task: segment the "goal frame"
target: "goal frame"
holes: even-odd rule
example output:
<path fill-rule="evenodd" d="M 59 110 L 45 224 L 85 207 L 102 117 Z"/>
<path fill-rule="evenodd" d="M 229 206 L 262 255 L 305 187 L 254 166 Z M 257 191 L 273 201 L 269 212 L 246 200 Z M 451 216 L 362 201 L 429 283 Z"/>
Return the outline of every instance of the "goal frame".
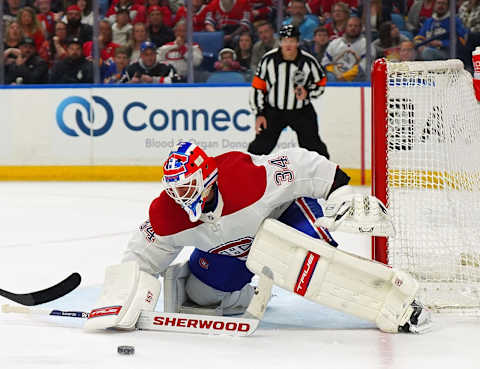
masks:
<path fill-rule="evenodd" d="M 386 204 L 398 224 L 397 235 L 389 241 L 386 237 L 372 237 L 372 259 L 414 274 L 420 284 L 419 296 L 422 302 L 437 312 L 464 313 L 480 316 L 480 245 L 477 241 L 480 235 L 480 189 L 480 103 L 475 98 L 471 74 L 464 70 L 463 62 L 457 59 L 438 61 L 389 63 L 386 59 L 377 59 L 372 66 L 371 90 L 372 194 Z M 425 197 L 425 207 L 420 203 L 417 208 L 416 188 L 432 190 L 432 196 Z M 450 214 L 441 206 L 453 201 L 452 219 L 432 218 L 431 214 Z M 457 237 L 446 224 L 458 226 L 466 237 Z M 418 238 L 414 232 L 422 232 L 421 227 L 429 227 Z M 421 137 L 413 136 L 418 134 L 419 126 L 423 133 Z M 439 206 L 432 199 L 440 199 Z M 412 101 L 404 106 L 402 101 Z M 399 151 L 409 152 L 399 156 Z M 428 115 L 439 111 L 438 115 Z M 410 211 L 411 206 L 418 210 Z M 430 227 L 429 219 L 433 219 Z"/>
<path fill-rule="evenodd" d="M 372 106 L 371 113 L 371 124 L 372 146 L 371 158 L 372 194 L 382 201 L 385 205 L 387 202 L 387 184 L 388 177 L 387 158 L 385 154 L 387 150 L 387 63 L 385 59 L 377 59 L 372 66 L 371 85 L 371 102 Z M 372 258 L 377 261 L 388 264 L 387 249 L 387 237 L 372 237 Z"/>

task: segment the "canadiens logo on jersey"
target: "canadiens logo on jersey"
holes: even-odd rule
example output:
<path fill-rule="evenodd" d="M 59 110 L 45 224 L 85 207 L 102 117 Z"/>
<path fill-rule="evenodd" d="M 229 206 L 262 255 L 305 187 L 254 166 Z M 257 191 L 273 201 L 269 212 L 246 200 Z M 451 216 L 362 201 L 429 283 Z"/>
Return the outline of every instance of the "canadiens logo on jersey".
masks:
<path fill-rule="evenodd" d="M 199 262 L 200 267 L 206 270 L 210 269 L 209 268 L 209 264 L 208 260 L 204 257 L 201 257 L 198 262 Z"/>
<path fill-rule="evenodd" d="M 211 249 L 207 252 L 214 254 L 217 254 L 235 257 L 241 260 L 246 260 L 252 244 L 254 237 L 245 237 L 240 239 L 235 240 L 222 244 Z"/>

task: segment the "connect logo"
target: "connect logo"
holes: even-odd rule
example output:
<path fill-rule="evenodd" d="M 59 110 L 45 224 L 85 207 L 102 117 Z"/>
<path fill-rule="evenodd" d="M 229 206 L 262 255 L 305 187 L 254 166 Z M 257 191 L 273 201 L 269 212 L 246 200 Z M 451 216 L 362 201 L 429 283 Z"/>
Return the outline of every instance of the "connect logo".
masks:
<path fill-rule="evenodd" d="M 94 114 L 89 101 L 82 97 L 78 96 L 72 96 L 63 100 L 59 105 L 56 112 L 56 118 L 57 124 L 62 131 L 66 134 L 73 137 L 78 136 L 77 132 L 73 126 L 76 125 L 80 131 L 89 136 L 100 136 L 106 133 L 112 126 L 114 117 L 112 108 L 108 101 L 99 96 L 92 96 L 93 101 L 103 107 L 106 113 L 106 122 L 99 128 L 93 129 L 92 126 L 95 121 Z M 76 104 L 84 108 L 82 109 L 77 108 L 75 112 L 75 122 L 69 122 L 68 126 L 64 120 L 64 110 L 72 104 Z M 83 112 L 86 112 L 86 118 L 85 120 Z M 89 122 L 89 126 L 84 122 Z"/>

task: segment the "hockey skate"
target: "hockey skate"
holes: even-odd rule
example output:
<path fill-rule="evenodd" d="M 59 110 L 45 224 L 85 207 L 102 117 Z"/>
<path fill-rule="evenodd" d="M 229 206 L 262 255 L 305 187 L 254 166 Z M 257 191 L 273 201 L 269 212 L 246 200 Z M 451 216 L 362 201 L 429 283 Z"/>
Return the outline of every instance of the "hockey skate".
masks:
<path fill-rule="evenodd" d="M 425 308 L 418 300 L 414 300 L 411 305 L 413 307 L 413 311 L 408 322 L 402 326 L 399 327 L 399 332 L 403 332 L 421 334 L 428 332 L 432 329 L 432 320 L 431 311 Z"/>

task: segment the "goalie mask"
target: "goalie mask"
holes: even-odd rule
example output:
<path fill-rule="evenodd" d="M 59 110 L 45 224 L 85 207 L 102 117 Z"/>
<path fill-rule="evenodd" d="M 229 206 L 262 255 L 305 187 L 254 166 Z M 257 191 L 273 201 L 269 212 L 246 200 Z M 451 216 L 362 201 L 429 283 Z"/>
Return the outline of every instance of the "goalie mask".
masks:
<path fill-rule="evenodd" d="M 219 171 L 213 158 L 207 156 L 205 152 L 195 144 L 188 142 L 181 142 L 176 149 L 170 153 L 163 167 L 164 175 L 162 181 L 168 195 L 187 212 L 191 222 L 196 222 L 200 218 L 204 205 L 204 198 L 207 196 L 211 186 L 215 183 Z"/>

